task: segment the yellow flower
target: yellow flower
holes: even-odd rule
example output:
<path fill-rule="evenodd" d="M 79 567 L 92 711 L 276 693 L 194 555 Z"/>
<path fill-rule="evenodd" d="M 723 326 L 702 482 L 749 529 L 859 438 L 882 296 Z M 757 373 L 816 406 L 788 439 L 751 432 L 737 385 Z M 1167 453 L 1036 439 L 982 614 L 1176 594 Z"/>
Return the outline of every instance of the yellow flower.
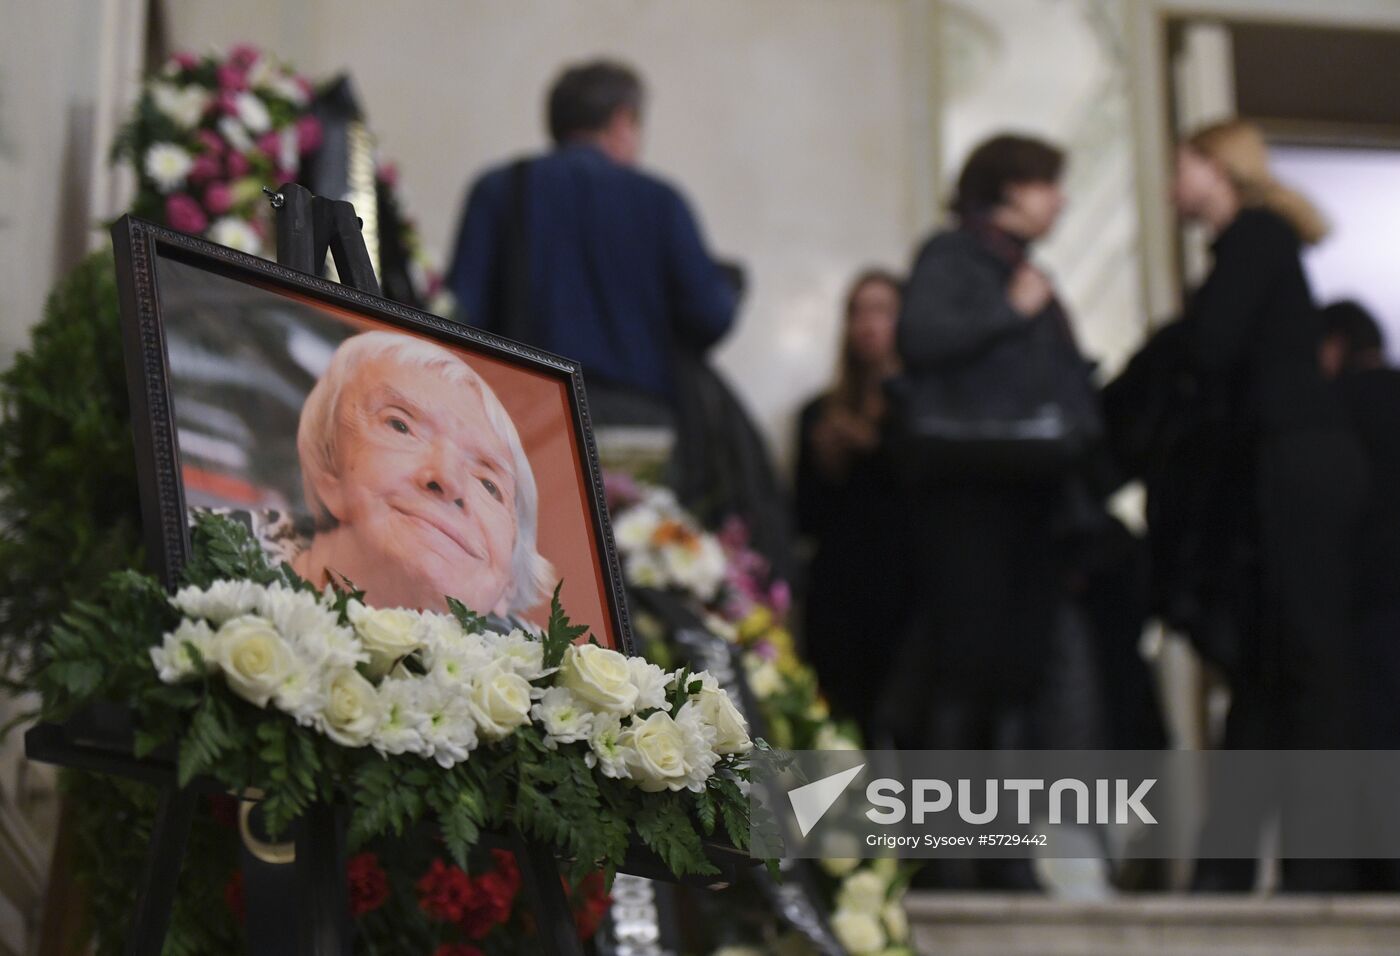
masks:
<path fill-rule="evenodd" d="M 739 626 L 740 643 L 749 644 L 764 636 L 774 625 L 772 611 L 762 605 L 752 610 Z"/>

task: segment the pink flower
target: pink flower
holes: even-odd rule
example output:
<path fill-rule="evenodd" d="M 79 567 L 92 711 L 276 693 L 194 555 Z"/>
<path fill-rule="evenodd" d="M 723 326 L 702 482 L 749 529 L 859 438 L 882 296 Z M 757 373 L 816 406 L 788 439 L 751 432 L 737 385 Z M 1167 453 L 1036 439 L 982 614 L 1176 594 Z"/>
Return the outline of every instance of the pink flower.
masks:
<path fill-rule="evenodd" d="M 166 223 L 172 228 L 182 232 L 197 234 L 201 233 L 208 227 L 208 219 L 198 203 L 187 194 L 177 193 L 168 197 L 165 206 Z"/>
<path fill-rule="evenodd" d="M 273 182 L 279 186 L 285 183 L 294 182 L 297 178 L 297 171 L 285 169 L 279 167 L 273 171 Z"/>
<path fill-rule="evenodd" d="M 302 75 L 295 75 L 294 80 L 300 87 L 309 100 L 314 96 L 314 87 L 310 79 Z"/>
<path fill-rule="evenodd" d="M 225 142 L 219 135 L 211 130 L 205 129 L 201 129 L 196 134 L 197 139 L 206 152 L 216 155 L 222 154 L 225 149 Z"/>
<path fill-rule="evenodd" d="M 791 609 L 792 597 L 790 585 L 786 581 L 778 580 L 772 583 L 769 590 L 769 602 L 775 615 L 780 618 L 785 618 Z"/>
<path fill-rule="evenodd" d="M 198 64 L 198 58 L 192 53 L 185 51 L 179 51 L 171 54 L 170 61 L 183 70 L 193 70 Z"/>
<path fill-rule="evenodd" d="M 314 115 L 304 115 L 296 120 L 296 133 L 298 141 L 299 152 L 304 154 L 316 150 L 323 142 L 323 130 L 320 122 Z"/>
<path fill-rule="evenodd" d="M 266 155 L 271 158 L 277 158 L 280 152 L 281 143 L 279 134 L 274 131 L 270 131 L 260 136 L 256 141 L 257 147 Z"/>
<path fill-rule="evenodd" d="M 226 182 L 214 182 L 208 186 L 204 194 L 204 204 L 211 215 L 218 216 L 224 214 L 231 208 L 233 200 L 232 190 Z"/>
<path fill-rule="evenodd" d="M 192 182 L 202 182 L 218 177 L 221 172 L 221 163 L 216 155 L 209 153 L 201 153 L 195 157 L 187 177 Z"/>
<path fill-rule="evenodd" d="M 219 87 L 229 93 L 235 93 L 248 89 L 246 70 L 232 64 L 225 64 L 218 67 L 217 74 Z"/>
<path fill-rule="evenodd" d="M 215 103 L 218 111 L 223 114 L 233 116 L 238 116 L 238 111 L 236 95 L 236 91 L 226 90 L 219 93 L 215 99 Z"/>
<path fill-rule="evenodd" d="M 245 176 L 248 172 L 250 168 L 249 160 L 241 153 L 237 152 L 230 152 L 226 158 L 227 171 L 230 178 L 236 179 Z"/>
<path fill-rule="evenodd" d="M 242 70 L 246 71 L 251 65 L 257 61 L 261 54 L 257 47 L 247 43 L 235 44 L 230 50 L 228 60 Z"/>
<path fill-rule="evenodd" d="M 392 162 L 386 162 L 377 169 L 377 174 L 380 181 L 390 188 L 396 188 L 398 183 L 398 172 L 397 165 Z"/>

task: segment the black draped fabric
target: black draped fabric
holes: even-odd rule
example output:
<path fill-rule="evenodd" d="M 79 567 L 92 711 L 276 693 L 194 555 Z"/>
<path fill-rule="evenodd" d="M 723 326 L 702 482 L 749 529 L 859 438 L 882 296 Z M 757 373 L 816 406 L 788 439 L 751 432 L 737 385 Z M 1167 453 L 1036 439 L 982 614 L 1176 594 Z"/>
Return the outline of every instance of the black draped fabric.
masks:
<path fill-rule="evenodd" d="M 890 652 L 905 621 L 915 581 L 908 498 L 882 448 L 854 457 L 844 478 L 835 479 L 823 473 L 816 462 L 811 437 L 827 399 L 818 396 L 803 407 L 799 420 L 798 455 L 795 478 L 798 533 L 814 547 L 803 590 L 803 630 L 807 654 L 838 716 L 854 718 L 869 730 L 879 692 L 891 662 Z"/>

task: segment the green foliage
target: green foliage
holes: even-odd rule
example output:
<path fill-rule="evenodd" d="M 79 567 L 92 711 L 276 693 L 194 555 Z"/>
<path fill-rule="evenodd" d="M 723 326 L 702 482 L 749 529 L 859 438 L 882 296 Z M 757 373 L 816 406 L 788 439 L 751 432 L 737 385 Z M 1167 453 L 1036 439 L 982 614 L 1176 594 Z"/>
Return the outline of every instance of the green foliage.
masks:
<path fill-rule="evenodd" d="M 545 632 L 543 657 L 545 668 L 558 667 L 566 650 L 578 638 L 588 630 L 586 625 L 572 625 L 564 611 L 560 599 L 562 581 L 554 589 L 551 601 L 551 612 Z"/>
<path fill-rule="evenodd" d="M 673 872 L 715 875 L 720 871 L 705 859 L 699 837 L 685 810 L 679 794 L 658 794 L 639 809 L 635 819 L 636 830 L 646 845 L 654 851 Z"/>
<path fill-rule="evenodd" d="M 105 250 L 88 256 L 50 295 L 43 319 L 34 327 L 31 344 L 0 377 L 0 687 L 27 688 L 36 664 L 35 649 L 75 598 L 91 595 L 108 572 L 141 564 L 139 510 L 112 255 Z"/>

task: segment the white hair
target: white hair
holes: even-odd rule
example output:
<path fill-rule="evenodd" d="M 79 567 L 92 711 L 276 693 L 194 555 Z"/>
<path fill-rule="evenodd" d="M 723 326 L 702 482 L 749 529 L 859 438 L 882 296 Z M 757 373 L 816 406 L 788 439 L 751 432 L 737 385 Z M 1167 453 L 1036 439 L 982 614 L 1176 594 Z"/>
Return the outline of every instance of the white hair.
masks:
<path fill-rule="evenodd" d="M 517 529 L 513 550 L 509 610 L 518 613 L 536 605 L 549 593 L 554 573 L 551 563 L 537 551 L 538 493 L 533 473 L 512 419 L 492 389 L 464 360 L 444 347 L 404 333 L 376 331 L 357 334 L 338 346 L 327 369 L 310 392 L 302 408 L 297 435 L 297 448 L 302 467 L 304 495 L 319 529 L 339 524 L 317 489 L 321 481 L 340 472 L 337 454 L 338 414 L 342 391 L 365 359 L 387 356 L 409 367 L 435 372 L 450 382 L 478 388 L 489 425 L 508 448 L 515 476 L 515 506 Z M 475 608 L 485 614 L 491 608 Z"/>

